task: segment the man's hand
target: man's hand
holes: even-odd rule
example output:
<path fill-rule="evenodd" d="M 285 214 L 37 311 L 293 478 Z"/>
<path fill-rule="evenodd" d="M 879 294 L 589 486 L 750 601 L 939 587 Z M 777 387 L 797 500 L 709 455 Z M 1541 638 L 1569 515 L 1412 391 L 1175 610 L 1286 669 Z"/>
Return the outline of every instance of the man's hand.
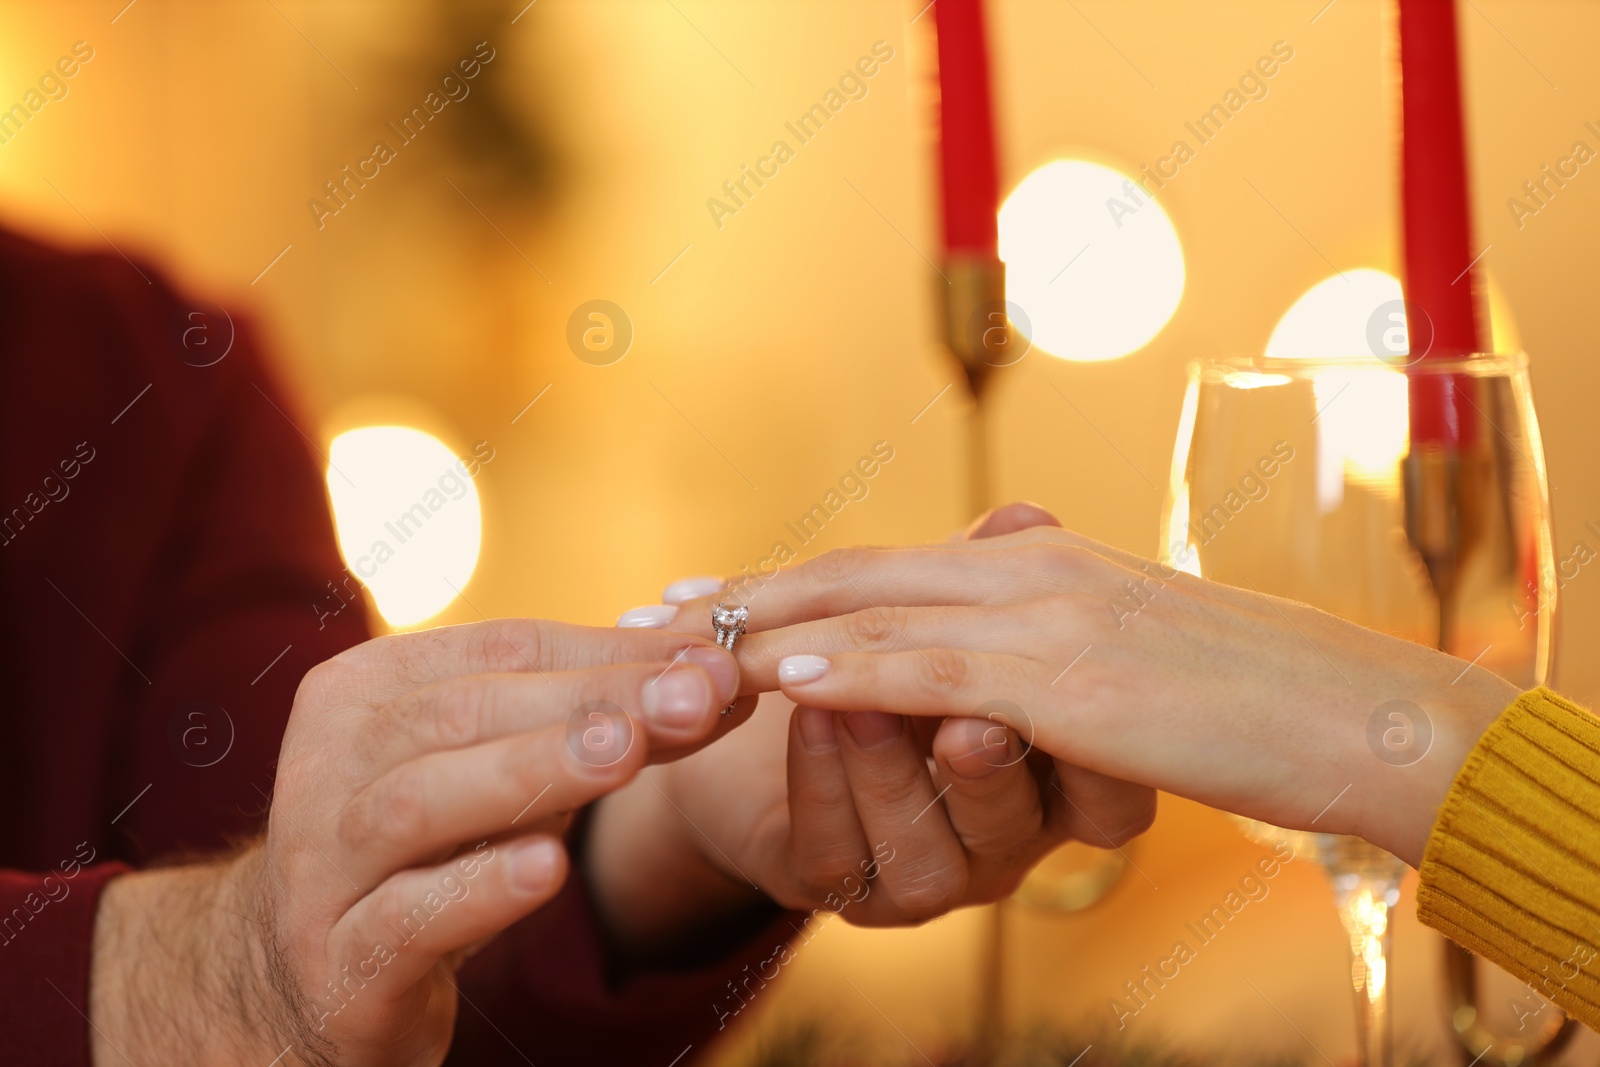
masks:
<path fill-rule="evenodd" d="M 628 781 L 652 758 L 683 754 L 741 719 L 718 715 L 738 688 L 732 657 L 708 642 L 679 634 L 503 620 L 372 640 L 312 670 L 301 684 L 287 729 L 265 838 L 229 861 L 124 876 L 108 883 L 98 913 L 90 998 L 95 1062 L 427 1065 L 440 1063 L 448 1047 L 458 1006 L 453 973 L 473 948 L 553 897 L 569 872 L 559 835 L 571 812 Z"/>

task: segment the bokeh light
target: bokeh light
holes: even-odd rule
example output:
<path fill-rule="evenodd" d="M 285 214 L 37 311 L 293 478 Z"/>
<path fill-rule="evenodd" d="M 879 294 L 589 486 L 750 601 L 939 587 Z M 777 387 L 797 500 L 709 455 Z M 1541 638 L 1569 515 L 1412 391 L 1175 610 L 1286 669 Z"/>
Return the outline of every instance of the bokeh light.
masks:
<path fill-rule="evenodd" d="M 1309 288 L 1281 318 L 1267 343 L 1266 356 L 1290 358 L 1345 358 L 1376 357 L 1368 329 L 1375 312 L 1403 299 L 1401 281 L 1383 270 L 1361 268 L 1337 273 Z M 1485 277 L 1493 351 L 1504 353 L 1515 352 L 1520 346 L 1517 329 L 1499 287 L 1491 277 Z M 1409 336 L 1403 307 L 1395 309 L 1402 332 Z"/>
<path fill-rule="evenodd" d="M 1342 501 L 1345 478 L 1388 492 L 1398 492 L 1398 464 L 1408 448 L 1408 384 L 1403 372 L 1383 362 L 1371 346 L 1367 331 L 1375 313 L 1391 306 L 1403 331 L 1405 325 L 1400 283 L 1391 275 L 1371 268 L 1346 271 L 1314 285 L 1283 315 L 1267 344 L 1267 357 L 1367 359 L 1372 363 L 1320 372 L 1313 378 L 1318 434 L 1318 495 L 1323 510 L 1331 510 Z"/>
<path fill-rule="evenodd" d="M 1185 284 L 1184 255 L 1175 229 L 1164 209 L 1128 176 L 1106 166 L 1082 160 L 1055 160 L 1031 172 L 1009 196 L 999 212 L 999 252 L 1006 265 L 1007 298 L 1026 312 L 1032 344 L 1052 355 L 1075 361 L 1100 361 L 1122 357 L 1144 346 L 1165 326 L 1178 306 Z"/>
<path fill-rule="evenodd" d="M 339 434 L 330 445 L 327 479 L 340 549 L 351 575 L 370 590 L 379 611 L 391 626 L 402 628 L 417 625 L 444 609 L 470 579 L 479 558 L 482 524 L 479 495 L 465 464 L 440 439 L 415 428 L 395 424 L 358 427 Z"/>
<path fill-rule="evenodd" d="M 1373 330 L 1398 326 L 1409 347 L 1409 325 L 1406 320 L 1400 280 L 1378 269 L 1363 268 L 1341 272 L 1310 287 L 1281 318 L 1267 343 L 1266 356 L 1284 358 L 1333 358 L 1352 361 L 1351 367 L 1318 372 L 1312 380 L 1317 408 L 1319 497 L 1325 511 L 1339 506 L 1345 480 L 1390 493 L 1399 492 L 1398 466 L 1409 446 L 1408 384 L 1404 372 L 1380 360 L 1385 346 L 1374 344 Z M 1515 344 L 1515 326 L 1494 285 L 1489 286 L 1489 300 L 1494 348 L 1500 352 Z"/>

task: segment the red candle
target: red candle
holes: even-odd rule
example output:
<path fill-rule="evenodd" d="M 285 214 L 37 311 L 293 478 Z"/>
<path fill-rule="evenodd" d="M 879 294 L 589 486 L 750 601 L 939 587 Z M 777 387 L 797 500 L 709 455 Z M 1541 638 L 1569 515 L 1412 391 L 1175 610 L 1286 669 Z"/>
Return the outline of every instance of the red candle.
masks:
<path fill-rule="evenodd" d="M 939 149 L 943 244 L 946 255 L 996 258 L 998 250 L 997 213 L 999 204 L 998 173 L 988 57 L 981 0 L 936 0 L 935 7 L 940 93 L 940 132 Z"/>
<path fill-rule="evenodd" d="M 1472 247 L 1467 171 L 1454 0 L 1399 0 L 1399 22 L 1402 116 L 1401 154 L 1404 257 L 1404 294 L 1414 319 L 1423 311 L 1431 322 L 1431 345 L 1425 358 L 1450 358 L 1485 351 L 1471 266 L 1479 251 Z M 1412 443 L 1461 447 L 1475 440 L 1476 426 L 1471 379 L 1462 375 L 1414 375 L 1410 391 Z M 1427 341 L 1427 326 L 1415 320 L 1409 324 L 1413 347 Z"/>

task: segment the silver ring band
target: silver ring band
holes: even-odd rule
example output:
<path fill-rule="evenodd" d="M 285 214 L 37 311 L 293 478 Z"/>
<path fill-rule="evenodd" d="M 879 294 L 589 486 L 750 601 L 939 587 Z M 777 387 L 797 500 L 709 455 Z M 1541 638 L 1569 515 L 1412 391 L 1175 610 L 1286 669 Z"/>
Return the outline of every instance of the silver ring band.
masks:
<path fill-rule="evenodd" d="M 738 640 L 745 632 L 748 624 L 749 611 L 748 606 L 721 601 L 712 608 L 712 625 L 718 645 L 732 653 Z M 721 711 L 723 715 L 731 714 L 734 705 L 731 703 Z"/>

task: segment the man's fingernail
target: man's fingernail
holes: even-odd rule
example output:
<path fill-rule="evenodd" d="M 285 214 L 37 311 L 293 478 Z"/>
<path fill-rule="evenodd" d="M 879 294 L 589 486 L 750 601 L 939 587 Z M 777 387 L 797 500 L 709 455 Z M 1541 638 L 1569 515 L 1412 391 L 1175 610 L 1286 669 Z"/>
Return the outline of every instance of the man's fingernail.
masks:
<path fill-rule="evenodd" d="M 964 777 L 981 778 L 1016 761 L 1018 755 L 1012 742 L 1016 735 L 1002 726 L 986 719 L 959 719 L 954 729 L 960 732 L 959 754 L 950 759 L 952 769 Z"/>
<path fill-rule="evenodd" d="M 778 668 L 778 676 L 780 683 L 801 684 L 813 681 L 826 674 L 830 666 L 830 661 L 823 656 L 805 654 L 787 656 L 781 659 Z"/>
<path fill-rule="evenodd" d="M 669 624 L 676 616 L 678 609 L 675 605 L 663 604 L 638 607 L 625 612 L 617 619 L 615 626 L 627 628 L 660 628 Z"/>
<path fill-rule="evenodd" d="M 678 580 L 668 585 L 662 593 L 661 600 L 665 605 L 676 605 L 720 592 L 726 586 L 723 578 L 712 576 L 698 576 Z"/>
<path fill-rule="evenodd" d="M 864 748 L 876 747 L 899 737 L 903 724 L 900 716 L 872 711 L 865 712 L 851 712 L 844 715 L 844 724 L 859 747 Z"/>
<path fill-rule="evenodd" d="M 682 653 L 681 661 L 690 663 L 700 667 L 710 675 L 716 687 L 718 698 L 725 702 L 733 700 L 738 694 L 740 676 L 738 666 L 732 654 L 721 648 L 712 646 L 691 646 Z"/>
<path fill-rule="evenodd" d="M 555 879 L 561 856 L 561 844 L 546 837 L 518 846 L 509 857 L 512 884 L 521 891 L 532 894 L 547 893 Z"/>
<path fill-rule="evenodd" d="M 713 699 L 705 672 L 688 666 L 673 666 L 644 684 L 641 696 L 641 706 L 647 718 L 657 725 L 671 729 L 680 730 L 700 725 L 709 716 Z"/>
<path fill-rule="evenodd" d="M 837 739 L 833 712 L 815 708 L 802 706 L 796 709 L 799 733 L 806 748 L 816 752 L 831 751 L 837 749 Z"/>

